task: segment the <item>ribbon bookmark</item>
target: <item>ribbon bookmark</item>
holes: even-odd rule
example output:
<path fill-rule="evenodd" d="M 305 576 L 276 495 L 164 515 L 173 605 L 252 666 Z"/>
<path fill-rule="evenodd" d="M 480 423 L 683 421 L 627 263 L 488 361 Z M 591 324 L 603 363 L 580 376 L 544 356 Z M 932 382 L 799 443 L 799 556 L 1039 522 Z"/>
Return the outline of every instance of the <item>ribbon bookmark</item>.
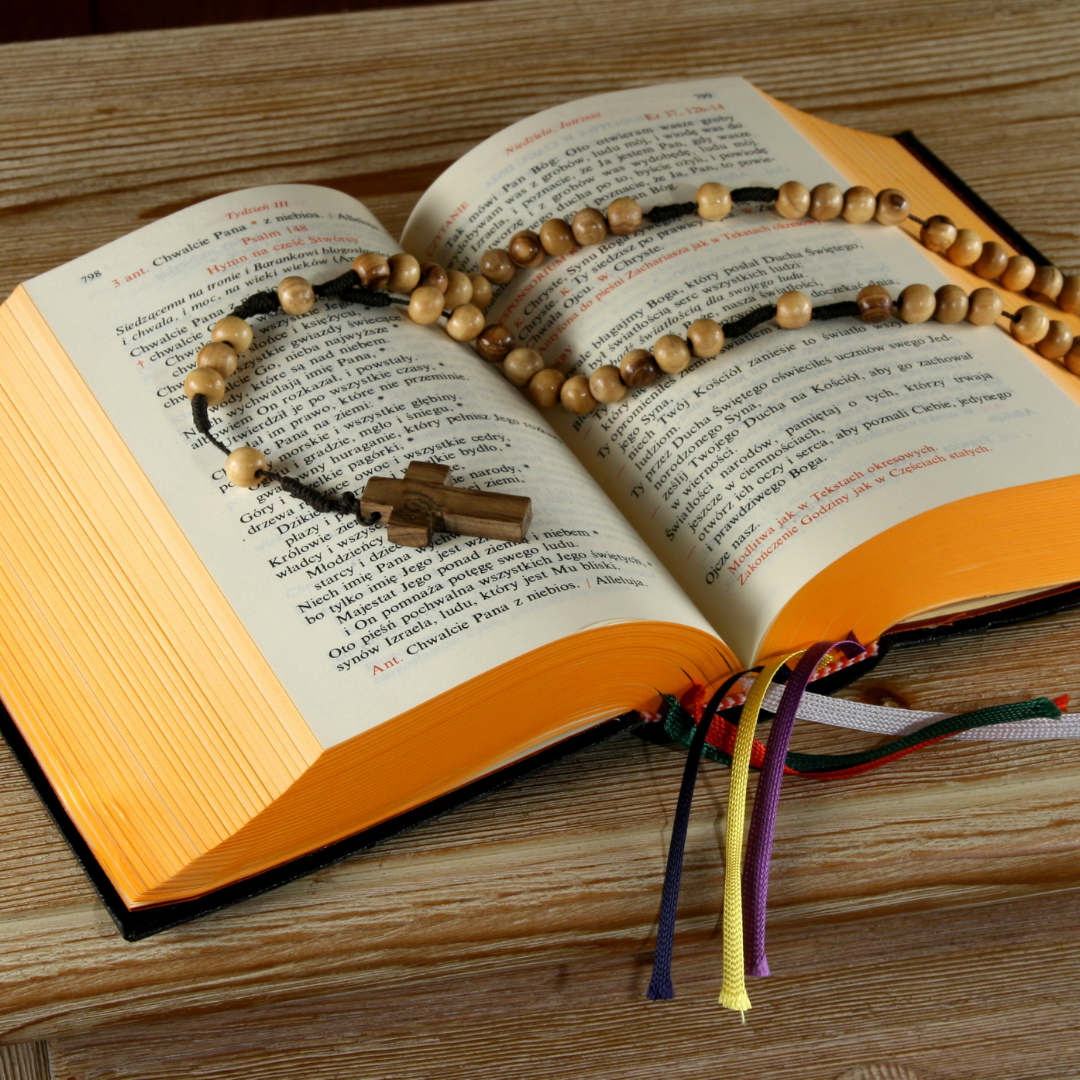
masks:
<path fill-rule="evenodd" d="M 804 693 L 817 667 L 834 648 L 849 652 L 862 650 L 862 646 L 852 637 L 838 642 L 823 642 L 807 649 L 788 680 L 770 731 L 765 758 L 758 784 L 751 823 L 743 882 L 743 894 L 747 909 L 746 975 L 759 976 L 769 975 L 769 969 L 765 953 L 765 916 L 769 868 L 776 814 L 788 747 L 796 715 Z M 742 722 L 738 735 L 742 736 Z"/>
<path fill-rule="evenodd" d="M 711 725 L 726 694 L 746 673 L 740 672 L 724 682 L 713 696 L 703 714 L 699 717 L 689 749 L 679 794 L 669 850 L 656 938 L 653 970 L 647 996 L 651 1000 L 667 1000 L 675 997 L 671 976 L 674 931 L 684 852 L 690 812 L 702 750 Z"/>
<path fill-rule="evenodd" d="M 729 786 L 724 875 L 724 894 L 722 918 L 723 934 L 723 981 L 718 1001 L 724 1007 L 744 1013 L 751 1007 L 745 984 L 743 956 L 741 866 L 743 833 L 751 752 L 757 720 L 765 695 L 774 676 L 785 663 L 802 653 L 795 652 L 765 665 L 750 691 L 742 710 L 733 752 Z"/>

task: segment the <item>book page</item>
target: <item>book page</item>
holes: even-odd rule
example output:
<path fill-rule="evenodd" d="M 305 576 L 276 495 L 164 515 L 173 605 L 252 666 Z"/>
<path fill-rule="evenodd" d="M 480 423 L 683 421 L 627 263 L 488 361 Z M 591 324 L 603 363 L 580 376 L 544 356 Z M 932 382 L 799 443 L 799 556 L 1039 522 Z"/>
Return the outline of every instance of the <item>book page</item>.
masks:
<path fill-rule="evenodd" d="M 1001 329 L 963 324 L 875 325 L 844 318 L 785 332 L 771 322 L 686 371 L 581 418 L 553 409 L 548 419 L 743 661 L 750 663 L 774 617 L 803 584 L 843 554 L 902 520 L 969 495 L 1074 474 L 1080 467 L 1077 409 Z M 456 268 L 474 268 L 485 249 L 504 246 L 515 231 L 626 195 L 645 207 L 692 200 L 699 183 L 778 186 L 786 180 L 851 184 L 750 85 L 741 80 L 711 79 L 591 97 L 530 117 L 488 140 L 448 170 L 420 201 L 402 237 L 406 249 Z M 498 294 L 490 312 L 565 374 L 587 374 L 670 332 L 683 337 L 690 322 L 704 315 L 725 322 L 797 288 L 819 304 L 851 299 L 868 283 L 884 284 L 893 294 L 914 281 L 937 287 L 948 280 L 914 239 L 884 225 L 782 219 L 771 208 L 738 207 L 724 221 L 706 222 L 695 214 L 575 251 L 520 274 Z"/>
<path fill-rule="evenodd" d="M 249 190 L 208 200 L 33 280 L 26 289 L 324 747 L 333 745 L 521 654 L 603 621 L 656 618 L 710 628 L 552 430 L 499 374 L 439 328 L 411 324 L 400 307 L 371 309 L 322 301 L 305 317 L 270 316 L 253 319 L 255 342 L 228 383 L 226 400 L 209 411 L 215 434 L 231 448 L 247 444 L 265 451 L 273 468 L 330 491 L 360 491 L 372 475 L 400 477 L 411 459 L 449 464 L 454 484 L 531 497 L 534 517 L 525 544 L 437 534 L 431 549 L 401 548 L 352 516 L 316 513 L 271 481 L 251 490 L 232 487 L 224 476 L 224 456 L 195 430 L 183 383 L 214 322 L 246 297 L 296 273 L 320 283 L 342 272 L 359 252 L 398 250 L 365 207 L 342 193 L 301 184 Z"/>

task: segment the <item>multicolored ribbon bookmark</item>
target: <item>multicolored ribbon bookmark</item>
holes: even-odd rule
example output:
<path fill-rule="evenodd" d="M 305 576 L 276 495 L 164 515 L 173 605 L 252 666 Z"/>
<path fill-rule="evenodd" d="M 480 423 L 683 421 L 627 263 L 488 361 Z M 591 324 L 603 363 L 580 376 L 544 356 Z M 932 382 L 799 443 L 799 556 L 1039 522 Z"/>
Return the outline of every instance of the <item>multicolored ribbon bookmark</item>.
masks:
<path fill-rule="evenodd" d="M 835 662 L 834 650 L 858 654 L 863 648 L 853 638 L 821 644 L 768 663 L 760 672 L 749 691 L 738 722 L 717 715 L 729 690 L 750 672 L 731 677 L 704 706 L 705 687 L 693 687 L 692 716 L 677 699 L 668 697 L 664 727 L 669 735 L 690 748 L 684 771 L 668 857 L 649 999 L 672 999 L 671 965 L 676 909 L 689 816 L 700 758 L 704 755 L 731 765 L 726 836 L 723 922 L 723 981 L 719 1004 L 742 1013 L 751 1008 L 744 976 L 770 974 L 765 954 L 765 915 L 772 844 L 780 787 L 784 773 L 829 780 L 855 775 L 940 740 L 977 730 L 999 730 L 1011 738 L 1080 736 L 1080 722 L 1061 718 L 1068 699 L 1038 698 L 955 715 L 873 707 L 804 693 L 819 667 Z M 789 752 L 788 746 L 795 718 L 801 713 L 808 719 L 900 736 L 884 746 L 849 754 L 810 754 Z M 762 769 L 753 812 L 744 870 L 741 857 L 748 775 L 752 765 Z M 767 747 L 753 737 L 762 705 L 776 710 Z M 798 663 L 782 687 L 769 685 L 783 666 L 798 657 Z"/>
<path fill-rule="evenodd" d="M 744 820 L 751 751 L 756 723 L 766 691 L 778 670 L 798 653 L 793 653 L 765 665 L 755 682 L 743 707 L 733 753 L 729 787 L 725 855 L 723 923 L 723 981 L 718 1003 L 728 1008 L 744 1012 L 751 1007 L 745 984 L 743 958 L 742 927 L 742 911 L 740 877 Z"/>
<path fill-rule="evenodd" d="M 1053 700 L 1042 697 L 1023 702 L 994 706 L 961 714 L 936 713 L 865 705 L 857 702 L 827 698 L 808 692 L 803 697 L 798 718 L 882 734 L 903 733 L 891 742 L 869 750 L 845 754 L 810 754 L 787 751 L 784 773 L 821 780 L 836 780 L 866 772 L 947 738 L 960 739 L 1000 737 L 1009 740 L 1080 738 L 1080 718 L 1061 715 L 1068 704 L 1068 695 Z M 724 717 L 714 719 L 701 756 L 729 766 L 739 724 Z M 694 722 L 682 703 L 672 697 L 666 697 L 665 733 L 684 746 L 689 746 Z M 775 684 L 766 692 L 763 707 L 772 711 L 778 709 L 784 687 Z M 755 738 L 751 752 L 751 768 L 761 768 L 765 759 L 765 746 Z M 927 720 L 925 725 L 912 730 L 908 718 Z"/>

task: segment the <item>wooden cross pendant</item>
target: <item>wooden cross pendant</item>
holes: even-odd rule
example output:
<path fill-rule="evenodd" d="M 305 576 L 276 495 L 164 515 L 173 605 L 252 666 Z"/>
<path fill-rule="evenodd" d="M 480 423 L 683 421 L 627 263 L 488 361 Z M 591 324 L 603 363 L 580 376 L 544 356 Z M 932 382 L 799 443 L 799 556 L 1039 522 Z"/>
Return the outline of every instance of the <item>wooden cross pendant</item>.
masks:
<path fill-rule="evenodd" d="M 454 488 L 450 482 L 450 467 L 435 463 L 414 461 L 409 464 L 402 480 L 380 477 L 369 478 L 361 497 L 360 514 L 367 520 L 376 512 L 387 525 L 389 540 L 400 545 L 422 547 L 430 545 L 433 530 L 517 542 L 524 540 L 531 518 L 531 499 L 523 497 L 474 489 Z"/>

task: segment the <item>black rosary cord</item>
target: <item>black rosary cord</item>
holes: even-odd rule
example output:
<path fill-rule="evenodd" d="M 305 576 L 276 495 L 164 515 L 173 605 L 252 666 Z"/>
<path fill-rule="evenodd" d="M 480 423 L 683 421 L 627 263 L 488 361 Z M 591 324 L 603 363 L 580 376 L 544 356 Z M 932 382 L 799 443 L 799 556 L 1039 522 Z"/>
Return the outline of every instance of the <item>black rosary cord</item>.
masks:
<path fill-rule="evenodd" d="M 403 300 L 386 292 L 378 291 L 363 286 L 357 273 L 351 269 L 337 277 L 311 287 L 318 299 L 335 299 L 371 307 L 385 307 L 395 303 L 407 303 L 407 299 Z M 251 295 L 230 313 L 234 316 L 244 319 L 259 315 L 270 315 L 280 310 L 280 303 L 276 291 L 265 291 Z"/>
<path fill-rule="evenodd" d="M 402 300 L 388 293 L 369 289 L 359 284 L 358 285 L 344 289 L 336 298 L 346 302 L 355 303 L 371 307 L 387 307 L 394 303 L 407 303 L 407 300 Z"/>
<path fill-rule="evenodd" d="M 338 298 L 348 289 L 361 286 L 360 278 L 354 270 L 350 269 L 337 277 L 322 283 L 312 285 L 313 291 L 317 298 Z"/>
<path fill-rule="evenodd" d="M 860 313 L 856 301 L 841 301 L 815 307 L 812 312 L 812 318 L 820 320 L 849 317 L 859 317 Z"/>
<path fill-rule="evenodd" d="M 684 202 L 672 204 L 658 205 L 647 211 L 642 215 L 654 224 L 662 224 L 673 220 L 679 217 L 696 212 L 697 206 L 696 202 Z"/>
<path fill-rule="evenodd" d="M 261 471 L 261 475 L 275 479 L 287 493 L 322 513 L 329 513 L 334 512 L 343 513 L 347 512 L 337 496 L 325 493 L 290 476 L 267 469 Z"/>
<path fill-rule="evenodd" d="M 776 316 L 776 308 L 774 304 L 753 309 L 739 317 L 721 325 L 726 339 L 734 339 L 746 335 L 758 326 L 771 320 Z M 857 318 L 860 314 L 856 301 L 840 301 L 815 307 L 812 312 L 812 319 L 824 320 L 853 317 Z"/>
<path fill-rule="evenodd" d="M 745 187 L 731 190 L 730 193 L 733 203 L 768 203 L 775 202 L 779 196 L 779 189 L 770 187 Z"/>
<path fill-rule="evenodd" d="M 212 431 L 209 417 L 207 397 L 199 392 L 191 398 L 191 407 L 194 426 L 203 435 L 218 449 L 226 455 L 231 453 L 228 447 L 216 438 Z"/>
<path fill-rule="evenodd" d="M 268 315 L 277 312 L 280 306 L 276 291 L 271 290 L 254 294 L 246 299 L 235 309 L 230 313 L 235 317 L 246 319 L 256 315 Z"/>
<path fill-rule="evenodd" d="M 373 525 L 383 516 L 377 512 L 367 521 L 361 516 L 360 501 L 354 493 L 346 492 L 339 496 L 325 493 L 292 477 L 275 472 L 268 468 L 256 473 L 257 477 L 275 479 L 288 494 L 310 506 L 318 512 L 354 515 L 362 525 Z M 393 295 L 365 287 L 357 273 L 351 269 L 321 284 L 311 285 L 316 298 L 338 300 L 373 307 L 385 307 L 395 303 L 409 302 Z M 277 291 L 268 290 L 251 295 L 230 313 L 235 317 L 245 319 L 258 315 L 274 314 L 281 309 Z M 226 456 L 231 454 L 230 449 L 213 434 L 206 395 L 194 394 L 191 400 L 192 415 L 195 428 Z"/>
<path fill-rule="evenodd" d="M 401 301 L 385 291 L 378 291 L 364 286 L 359 276 L 354 270 L 350 269 L 337 277 L 321 284 L 313 285 L 313 291 L 318 299 L 338 299 L 348 302 L 374 307 L 383 307 Z M 409 302 L 407 297 L 404 302 Z"/>
<path fill-rule="evenodd" d="M 339 496 L 323 492 L 290 476 L 276 472 L 270 469 L 263 469 L 257 475 L 276 480 L 287 493 L 322 513 L 354 514 L 362 524 L 371 525 L 378 521 L 382 515 L 376 512 L 369 520 L 361 518 L 359 501 L 354 493 L 346 492 Z"/>
<path fill-rule="evenodd" d="M 743 336 L 762 324 L 775 317 L 776 311 L 775 304 L 754 309 L 735 319 L 722 325 L 725 338 L 733 339 Z"/>
<path fill-rule="evenodd" d="M 654 224 L 662 224 L 697 211 L 697 203 L 693 201 L 678 203 L 656 205 L 642 215 Z M 779 195 L 779 189 L 767 187 L 746 187 L 734 189 L 730 192 L 732 203 L 768 203 L 775 202 Z"/>

